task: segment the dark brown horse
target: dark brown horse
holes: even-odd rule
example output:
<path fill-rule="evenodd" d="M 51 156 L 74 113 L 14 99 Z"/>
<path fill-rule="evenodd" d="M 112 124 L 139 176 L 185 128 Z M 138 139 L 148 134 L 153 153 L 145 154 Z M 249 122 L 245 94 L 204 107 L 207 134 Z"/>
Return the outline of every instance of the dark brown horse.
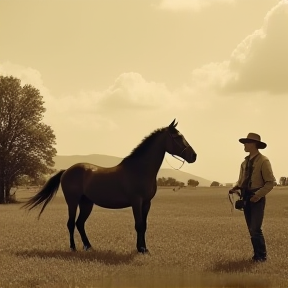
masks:
<path fill-rule="evenodd" d="M 132 207 L 135 223 L 135 229 L 137 233 L 137 250 L 143 253 L 148 252 L 145 241 L 145 237 L 147 216 L 151 205 L 151 200 L 155 195 L 157 188 L 156 177 L 164 158 L 165 152 L 178 156 L 190 163 L 195 162 L 197 155 L 189 144 L 176 128 L 175 120 L 167 127 L 155 130 L 147 137 L 132 151 L 130 155 L 123 159 L 121 163 L 114 167 L 105 168 L 86 163 L 79 163 L 72 166 L 66 170 L 62 170 L 50 178 L 39 192 L 23 205 L 30 210 L 43 203 L 39 216 L 40 216 L 46 206 L 57 192 L 60 182 L 68 207 L 69 217 L 67 225 L 70 235 L 70 246 L 71 250 L 76 250 L 74 239 L 74 234 L 75 224 L 79 232 L 81 236 L 85 250 L 89 249 L 91 245 L 85 232 L 84 225 L 92 210 L 94 204 L 105 208 L 118 209 Z M 80 211 L 76 224 L 75 222 L 77 209 L 79 205 Z"/>

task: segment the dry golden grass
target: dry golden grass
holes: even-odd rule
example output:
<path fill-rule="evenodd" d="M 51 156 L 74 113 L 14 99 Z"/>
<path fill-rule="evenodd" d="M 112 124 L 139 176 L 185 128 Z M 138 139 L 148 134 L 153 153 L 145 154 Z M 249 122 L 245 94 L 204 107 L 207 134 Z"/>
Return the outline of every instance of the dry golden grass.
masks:
<path fill-rule="evenodd" d="M 205 287 L 288 287 L 287 217 L 288 211 L 288 191 L 276 187 L 267 198 L 266 213 L 263 226 L 266 239 L 269 257 L 268 262 L 258 264 L 249 262 L 252 253 L 250 241 L 242 212 L 236 210 L 232 215 L 227 197 L 227 188 L 199 188 L 192 190 L 183 189 L 176 192 L 165 189 L 159 189 L 155 197 L 148 217 L 147 245 L 151 255 L 140 255 L 136 253 L 134 223 L 131 209 L 115 210 L 102 209 L 96 206 L 86 224 L 86 230 L 94 251 L 86 252 L 81 250 L 82 244 L 77 229 L 74 234 L 78 252 L 70 252 L 67 225 L 67 206 L 60 192 L 47 207 L 39 221 L 37 220 L 38 210 L 28 213 L 19 209 L 21 204 L 0 205 L 0 287 L 45 287 L 49 288 L 68 287 Z M 32 191 L 17 191 L 18 199 L 32 195 Z"/>

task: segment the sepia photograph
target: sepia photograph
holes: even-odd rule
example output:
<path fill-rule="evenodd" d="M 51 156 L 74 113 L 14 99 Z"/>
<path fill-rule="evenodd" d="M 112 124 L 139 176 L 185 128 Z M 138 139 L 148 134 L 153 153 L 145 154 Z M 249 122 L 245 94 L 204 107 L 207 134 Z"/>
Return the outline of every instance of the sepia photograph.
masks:
<path fill-rule="evenodd" d="M 257 288 L 288 288 L 288 139 L 287 134 L 288 110 L 288 0 L 0 0 L 0 288 Z"/>

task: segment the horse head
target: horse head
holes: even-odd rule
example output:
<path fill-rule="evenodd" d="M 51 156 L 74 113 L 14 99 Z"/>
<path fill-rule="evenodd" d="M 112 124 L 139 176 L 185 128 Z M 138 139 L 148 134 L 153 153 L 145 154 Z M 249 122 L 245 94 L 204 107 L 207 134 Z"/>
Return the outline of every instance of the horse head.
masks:
<path fill-rule="evenodd" d="M 175 123 L 175 118 L 171 123 L 166 129 L 167 133 L 166 142 L 166 151 L 170 154 L 174 156 L 175 155 L 180 157 L 189 163 L 192 163 L 196 161 L 197 155 L 191 146 L 187 141 L 183 135 L 176 129 L 178 122 Z"/>

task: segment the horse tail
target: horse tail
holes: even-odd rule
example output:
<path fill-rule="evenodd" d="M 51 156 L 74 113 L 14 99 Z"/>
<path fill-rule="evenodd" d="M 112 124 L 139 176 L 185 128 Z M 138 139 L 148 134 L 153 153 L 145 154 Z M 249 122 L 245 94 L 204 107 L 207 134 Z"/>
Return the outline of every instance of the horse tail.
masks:
<path fill-rule="evenodd" d="M 56 174 L 49 179 L 38 193 L 28 200 L 21 208 L 28 208 L 29 211 L 34 208 L 38 206 L 44 202 L 44 203 L 38 216 L 38 220 L 39 219 L 46 206 L 52 199 L 56 194 L 58 190 L 60 184 L 60 180 L 62 175 L 66 170 L 61 170 Z"/>

